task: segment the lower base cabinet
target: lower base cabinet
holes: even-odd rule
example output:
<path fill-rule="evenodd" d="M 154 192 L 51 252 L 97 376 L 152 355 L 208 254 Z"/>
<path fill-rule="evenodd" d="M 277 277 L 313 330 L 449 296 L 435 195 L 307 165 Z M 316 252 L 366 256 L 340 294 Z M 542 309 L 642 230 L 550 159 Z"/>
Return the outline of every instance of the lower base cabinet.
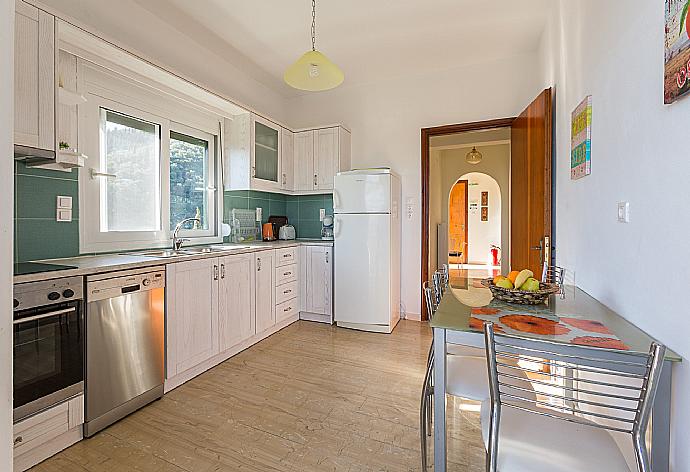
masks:
<path fill-rule="evenodd" d="M 256 274 L 255 278 L 256 284 L 256 332 L 260 333 L 274 326 L 276 322 L 275 314 L 274 281 L 274 270 L 275 266 L 274 261 L 274 250 L 255 252 L 255 264 Z"/>
<path fill-rule="evenodd" d="M 256 284 L 252 283 L 254 279 L 254 254 L 241 254 L 220 258 L 220 269 L 218 309 L 218 329 L 220 352 L 225 351 L 253 336 L 257 332 L 256 323 Z"/>
<path fill-rule="evenodd" d="M 19 422 L 14 425 L 13 432 L 13 438 L 14 472 L 21 472 L 40 462 L 71 445 L 83 438 L 82 427 L 84 420 L 84 398 L 82 394 L 72 399 Z"/>
<path fill-rule="evenodd" d="M 301 287 L 302 301 L 299 318 L 314 321 L 319 321 L 333 324 L 333 247 L 321 245 L 302 246 L 301 263 Z"/>

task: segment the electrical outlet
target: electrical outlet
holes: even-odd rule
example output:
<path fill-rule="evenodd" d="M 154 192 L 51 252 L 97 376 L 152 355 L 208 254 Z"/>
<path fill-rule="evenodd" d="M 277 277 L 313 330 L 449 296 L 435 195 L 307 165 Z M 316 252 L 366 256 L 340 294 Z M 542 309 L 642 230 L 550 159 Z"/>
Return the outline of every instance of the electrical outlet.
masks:
<path fill-rule="evenodd" d="M 618 202 L 618 222 L 625 223 L 629 223 L 630 221 L 630 217 L 629 202 Z"/>
<path fill-rule="evenodd" d="M 322 222 L 324 220 L 325 216 L 325 208 L 324 210 L 323 208 L 319 210 L 319 220 Z"/>
<path fill-rule="evenodd" d="M 56 212 L 56 221 L 59 222 L 71 222 L 72 220 L 72 210 L 70 209 L 62 209 L 58 208 Z"/>
<path fill-rule="evenodd" d="M 264 210 L 260 207 L 257 207 L 256 210 L 256 221 L 260 223 L 262 220 L 262 210 Z"/>

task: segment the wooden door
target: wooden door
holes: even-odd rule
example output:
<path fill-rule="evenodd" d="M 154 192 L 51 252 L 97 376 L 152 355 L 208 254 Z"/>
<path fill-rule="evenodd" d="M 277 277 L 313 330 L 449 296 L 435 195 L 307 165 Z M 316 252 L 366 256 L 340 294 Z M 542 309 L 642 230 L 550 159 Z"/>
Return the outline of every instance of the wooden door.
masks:
<path fill-rule="evenodd" d="M 224 351 L 249 338 L 256 333 L 255 314 L 255 281 L 253 276 L 254 272 L 254 258 L 252 254 L 242 254 L 220 258 L 219 309 L 218 320 L 219 344 L 220 352 Z"/>
<path fill-rule="evenodd" d="M 15 25 L 15 73 L 14 92 L 15 98 L 14 117 L 14 139 L 16 144 L 44 149 L 55 150 L 55 104 L 56 100 L 55 75 L 56 54 L 55 49 L 55 17 L 20 0 L 16 2 Z"/>
<path fill-rule="evenodd" d="M 300 191 L 314 190 L 314 131 L 304 131 L 295 133 L 294 146 L 295 164 L 294 162 L 295 190 Z"/>
<path fill-rule="evenodd" d="M 513 121 L 511 136 L 511 270 L 518 270 L 527 268 L 533 271 L 536 278 L 540 279 L 543 261 L 548 257 L 550 250 L 548 243 L 551 237 L 551 170 L 552 148 L 552 89 L 546 89 Z"/>
<path fill-rule="evenodd" d="M 332 190 L 334 186 L 334 179 L 338 166 L 339 143 L 338 145 L 338 128 L 325 128 L 316 131 L 315 140 L 314 172 L 315 176 L 316 189 L 323 190 Z"/>
<path fill-rule="evenodd" d="M 318 246 L 309 246 L 306 250 L 306 294 L 305 307 L 307 312 L 325 315 L 331 315 L 332 311 L 332 252 L 330 247 Z"/>
<path fill-rule="evenodd" d="M 468 246 L 468 180 L 460 180 L 452 187 L 449 199 L 448 249 L 447 262 L 453 264 L 464 264 L 468 262 L 467 258 Z"/>
<path fill-rule="evenodd" d="M 284 128 L 280 131 L 282 132 L 281 141 L 281 173 L 282 171 L 281 188 L 284 190 L 294 190 L 294 133 Z"/>
<path fill-rule="evenodd" d="M 255 259 L 256 307 L 256 332 L 259 333 L 271 327 L 275 324 L 274 271 L 274 265 L 273 250 L 263 251 L 254 254 Z"/>
<path fill-rule="evenodd" d="M 218 282 L 219 274 L 218 259 L 214 258 L 168 264 L 166 271 L 166 302 L 167 364 L 167 378 L 172 377 L 209 359 L 219 352 L 217 331 L 218 311 Z"/>

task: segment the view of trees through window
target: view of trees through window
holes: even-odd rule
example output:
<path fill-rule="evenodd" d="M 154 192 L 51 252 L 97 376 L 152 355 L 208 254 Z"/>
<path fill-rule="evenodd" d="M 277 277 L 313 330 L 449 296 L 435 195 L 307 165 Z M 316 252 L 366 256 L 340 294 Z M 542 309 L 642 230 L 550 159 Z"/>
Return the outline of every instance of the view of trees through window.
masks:
<path fill-rule="evenodd" d="M 161 229 L 160 205 L 160 126 L 155 124 L 103 109 L 105 144 L 105 159 L 104 172 L 111 175 L 103 176 L 101 185 L 103 212 L 104 217 L 101 223 L 101 231 L 157 231 Z"/>
<path fill-rule="evenodd" d="M 170 136 L 170 221 L 171 229 L 183 219 L 191 217 L 199 217 L 203 224 L 190 225 L 185 228 L 198 229 L 208 229 L 208 194 L 207 187 L 212 183 L 208 183 L 208 142 L 204 140 L 171 131 Z"/>

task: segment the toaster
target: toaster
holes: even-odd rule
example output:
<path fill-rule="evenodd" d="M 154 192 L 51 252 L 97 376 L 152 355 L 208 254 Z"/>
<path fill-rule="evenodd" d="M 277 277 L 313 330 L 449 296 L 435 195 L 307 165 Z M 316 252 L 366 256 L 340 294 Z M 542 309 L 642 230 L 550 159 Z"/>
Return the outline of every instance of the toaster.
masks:
<path fill-rule="evenodd" d="M 284 225 L 279 228 L 279 239 L 282 240 L 292 240 L 296 239 L 296 234 L 294 226 L 287 224 L 289 225 Z"/>

